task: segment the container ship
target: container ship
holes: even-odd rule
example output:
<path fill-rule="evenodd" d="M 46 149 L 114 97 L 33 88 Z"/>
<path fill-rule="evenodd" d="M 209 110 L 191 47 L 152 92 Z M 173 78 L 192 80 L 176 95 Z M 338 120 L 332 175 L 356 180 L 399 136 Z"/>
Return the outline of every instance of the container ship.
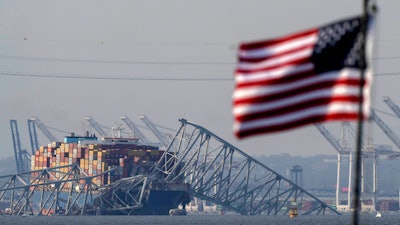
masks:
<path fill-rule="evenodd" d="M 94 135 L 89 135 L 87 132 L 86 136 L 76 136 L 73 134 L 64 138 L 64 142 L 54 142 L 45 146 L 41 146 L 35 153 L 31 160 L 31 171 L 54 167 L 59 167 L 59 171 L 52 174 L 57 180 L 64 173 L 68 172 L 68 168 L 63 166 L 74 164 L 78 164 L 83 171 L 89 176 L 93 176 L 111 170 L 111 172 L 105 173 L 101 176 L 93 177 L 91 180 L 103 190 L 110 190 L 115 182 L 123 180 L 123 179 L 140 175 L 150 175 L 154 164 L 160 159 L 164 152 L 156 146 L 141 144 L 137 138 L 125 138 L 107 137 L 99 139 Z M 184 205 L 190 202 L 189 191 L 189 185 L 182 183 L 175 184 L 175 187 L 168 189 L 162 188 L 157 184 L 162 182 L 155 181 L 143 206 L 134 210 L 120 210 L 112 205 L 102 208 L 100 213 L 104 215 L 168 215 L 170 210 L 176 208 L 180 205 Z M 102 197 L 107 198 L 108 193 L 104 192 Z M 64 188 L 70 188 L 67 183 Z"/>

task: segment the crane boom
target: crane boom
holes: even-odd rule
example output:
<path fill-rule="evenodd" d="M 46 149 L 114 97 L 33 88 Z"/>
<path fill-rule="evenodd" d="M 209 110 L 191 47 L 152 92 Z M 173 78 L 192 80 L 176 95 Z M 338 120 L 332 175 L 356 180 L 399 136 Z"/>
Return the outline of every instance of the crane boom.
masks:
<path fill-rule="evenodd" d="M 353 126 L 351 125 L 349 121 L 345 121 L 341 123 L 346 127 L 349 132 L 350 130 L 351 135 L 356 138 L 357 136 L 357 132 Z M 368 149 L 370 142 L 369 144 L 369 142 L 370 138 L 364 135 L 363 134 L 361 141 L 361 146 L 363 146 L 363 149 Z"/>
<path fill-rule="evenodd" d="M 396 116 L 400 118 L 400 108 L 392 101 L 390 97 L 386 96 L 384 98 L 383 96 L 383 101 L 387 104 L 396 115 Z"/>
<path fill-rule="evenodd" d="M 139 129 L 137 125 L 126 116 L 122 116 L 120 117 L 126 124 L 143 143 L 150 143 L 150 142 L 147 138 Z"/>
<path fill-rule="evenodd" d="M 28 126 L 30 139 L 32 154 L 34 155 L 36 150 L 38 150 L 39 149 L 39 145 L 37 135 L 35 123 L 31 120 L 28 119 Z"/>
<path fill-rule="evenodd" d="M 314 123 L 314 125 L 319 131 L 326 139 L 335 149 L 338 153 L 344 154 L 348 154 L 350 150 L 343 148 L 338 139 L 331 134 L 321 123 Z"/>
<path fill-rule="evenodd" d="M 49 131 L 46 127 L 38 118 L 34 117 L 33 116 L 30 120 L 35 123 L 36 126 L 39 127 L 39 128 L 50 141 L 51 142 L 56 142 L 58 141 Z"/>
<path fill-rule="evenodd" d="M 86 119 L 89 123 L 96 131 L 100 136 L 105 137 L 107 136 L 107 134 L 94 119 L 89 116 L 87 116 L 86 118 L 85 116 L 85 121 Z"/>
<path fill-rule="evenodd" d="M 30 158 L 31 156 L 26 150 L 22 149 L 21 144 L 18 128 L 16 120 L 10 120 L 10 124 L 12 137 L 16 163 L 17 173 L 29 171 L 30 169 Z"/>
<path fill-rule="evenodd" d="M 21 151 L 21 147 L 19 134 L 16 120 L 10 120 L 10 124 L 12 137 L 14 152 L 16 163 L 16 167 L 18 172 L 21 172 L 22 164 L 21 166 L 22 160 L 22 158 L 20 153 Z"/>
<path fill-rule="evenodd" d="M 151 131 L 159 140 L 165 147 L 169 147 L 168 146 L 170 142 L 156 127 L 145 115 L 141 115 L 139 118 L 142 120 Z"/>
<path fill-rule="evenodd" d="M 399 149 L 400 147 L 400 140 L 394 133 L 384 122 L 376 113 L 375 110 L 374 111 L 371 107 L 371 116 L 372 118 L 375 122 L 381 129 L 389 138 Z"/>

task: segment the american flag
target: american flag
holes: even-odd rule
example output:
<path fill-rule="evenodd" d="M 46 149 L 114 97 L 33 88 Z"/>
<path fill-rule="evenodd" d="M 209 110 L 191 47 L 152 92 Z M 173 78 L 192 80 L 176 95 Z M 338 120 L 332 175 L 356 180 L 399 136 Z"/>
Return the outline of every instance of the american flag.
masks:
<path fill-rule="evenodd" d="M 367 68 L 367 57 L 361 57 L 359 51 L 362 45 L 361 22 L 361 16 L 346 19 L 313 29 L 306 30 L 274 39 L 241 44 L 238 53 L 238 63 L 235 73 L 235 88 L 233 96 L 234 132 L 238 138 L 259 134 L 281 131 L 317 122 L 333 120 L 354 120 L 358 118 L 358 114 L 360 98 L 359 94 L 360 86 L 364 84 L 363 101 L 363 117 L 369 117 L 369 97 L 371 78 L 369 63 Z M 360 74 L 362 68 L 366 73 L 362 81 Z"/>

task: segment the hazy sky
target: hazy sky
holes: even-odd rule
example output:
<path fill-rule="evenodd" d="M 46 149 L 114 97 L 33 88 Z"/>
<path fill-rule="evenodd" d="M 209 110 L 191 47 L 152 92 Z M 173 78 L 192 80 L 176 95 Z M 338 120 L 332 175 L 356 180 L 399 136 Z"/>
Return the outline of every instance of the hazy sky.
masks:
<path fill-rule="evenodd" d="M 0 158 L 13 155 L 12 142 L 9 123 L 10 118 L 18 120 L 23 146 L 29 150 L 27 119 L 33 116 L 40 118 L 47 126 L 81 134 L 90 128 L 83 117 L 90 115 L 100 123 L 111 127 L 113 122 L 123 123 L 119 116 L 127 115 L 136 123 L 143 124 L 138 116 L 145 113 L 156 124 L 175 129 L 180 126 L 178 119 L 183 118 L 203 126 L 249 154 L 269 154 L 288 153 L 296 155 L 335 154 L 335 151 L 313 126 L 275 134 L 252 137 L 239 141 L 233 136 L 232 95 L 234 86 L 233 73 L 236 61 L 236 49 L 239 42 L 275 37 L 304 29 L 318 26 L 339 19 L 361 13 L 361 0 L 304 0 L 300 1 L 286 0 L 273 1 L 263 0 L 196 0 L 113 0 L 27 0 L 23 1 L 1 0 L 0 8 Z M 376 41 L 374 93 L 374 106 L 389 113 L 389 109 L 381 100 L 381 96 L 388 96 L 400 104 L 399 90 L 400 72 L 400 33 L 398 29 L 400 6 L 397 0 L 383 0 L 377 2 L 380 9 Z M 372 133 L 377 144 L 392 144 L 377 127 Z M 382 114 L 394 130 L 398 130 L 400 123 L 393 117 Z M 337 134 L 340 125 L 334 123 L 326 125 Z M 63 139 L 63 133 L 51 130 L 59 139 Z M 42 145 L 47 141 L 40 132 Z"/>

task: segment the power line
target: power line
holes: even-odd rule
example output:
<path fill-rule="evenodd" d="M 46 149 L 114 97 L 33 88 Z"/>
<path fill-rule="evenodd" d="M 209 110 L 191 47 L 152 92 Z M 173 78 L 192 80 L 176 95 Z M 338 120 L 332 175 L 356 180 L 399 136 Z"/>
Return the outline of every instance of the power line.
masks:
<path fill-rule="evenodd" d="M 385 59 L 383 60 L 390 59 L 400 59 L 400 56 L 389 56 L 385 57 L 376 57 L 371 59 L 376 60 L 380 60 Z"/>
<path fill-rule="evenodd" d="M 375 76 L 396 76 L 400 75 L 400 72 L 389 72 L 387 73 L 377 73 L 373 75 Z"/>
<path fill-rule="evenodd" d="M 10 59 L 12 60 L 35 61 L 60 62 L 81 63 L 86 63 L 109 64 L 129 64 L 136 65 L 140 64 L 145 65 L 145 64 L 152 65 L 175 65 L 173 66 L 180 65 L 233 65 L 238 62 L 223 62 L 207 61 L 201 62 L 179 61 L 155 61 L 133 60 L 108 60 L 88 59 L 66 58 L 42 57 L 19 56 L 5 55 L 0 55 L 0 58 Z M 372 59 L 374 60 L 400 59 L 400 56 L 389 56 L 385 57 L 378 57 Z"/>
<path fill-rule="evenodd" d="M 185 41 L 173 42 L 151 41 L 135 41 L 113 40 L 104 40 L 100 39 L 96 40 L 62 39 L 40 39 L 34 38 L 24 37 L 22 38 L 0 38 L 0 41 L 24 42 L 31 43 L 42 43 L 49 44 L 47 43 L 76 44 L 81 44 L 104 45 L 123 45 L 127 46 L 134 45 L 144 46 L 142 45 L 155 46 L 194 46 L 207 47 L 211 46 L 214 47 L 218 46 L 223 47 L 237 47 L 238 45 L 237 43 L 221 42 L 195 42 Z"/>
<path fill-rule="evenodd" d="M 39 74 L 17 73 L 1 72 L 0 71 L 0 76 L 21 77 L 44 78 L 70 79 L 78 79 L 101 80 L 118 80 L 125 81 L 123 80 L 150 81 L 232 81 L 234 77 L 230 78 L 225 78 L 211 77 L 213 78 L 203 76 L 199 78 L 187 78 L 161 77 L 148 77 L 150 76 L 144 77 L 114 77 L 116 76 L 110 77 L 89 76 L 85 75 L 61 75 Z"/>
<path fill-rule="evenodd" d="M 145 61 L 123 60 L 104 60 L 84 59 L 64 58 L 42 57 L 15 56 L 5 55 L 0 55 L 0 58 L 4 58 L 17 60 L 32 61 L 46 61 L 61 62 L 84 63 L 90 63 L 113 64 L 139 64 L 162 65 L 175 65 L 173 66 L 180 65 L 229 65 L 236 64 L 233 62 L 205 62 L 171 61 L 172 62 L 164 61 Z"/>
<path fill-rule="evenodd" d="M 208 77 L 212 75 L 196 75 L 200 77 L 193 78 L 193 77 L 190 78 L 166 76 L 166 75 L 158 77 L 152 76 L 147 76 L 137 77 L 139 76 L 131 77 L 123 77 L 111 76 L 113 77 L 105 76 L 103 77 L 99 76 L 77 75 L 66 75 L 58 74 L 60 75 L 48 74 L 33 74 L 29 73 L 9 72 L 0 72 L 0 76 L 19 77 L 43 78 L 69 79 L 77 79 L 100 80 L 116 80 L 127 81 L 131 80 L 140 81 L 234 81 L 234 75 L 229 75 L 229 78 L 213 76 L 214 77 Z M 381 77 L 386 76 L 396 76 L 400 75 L 400 72 L 392 72 L 390 73 L 377 73 L 373 75 L 376 76 Z M 225 76 L 228 77 L 228 75 Z"/>

